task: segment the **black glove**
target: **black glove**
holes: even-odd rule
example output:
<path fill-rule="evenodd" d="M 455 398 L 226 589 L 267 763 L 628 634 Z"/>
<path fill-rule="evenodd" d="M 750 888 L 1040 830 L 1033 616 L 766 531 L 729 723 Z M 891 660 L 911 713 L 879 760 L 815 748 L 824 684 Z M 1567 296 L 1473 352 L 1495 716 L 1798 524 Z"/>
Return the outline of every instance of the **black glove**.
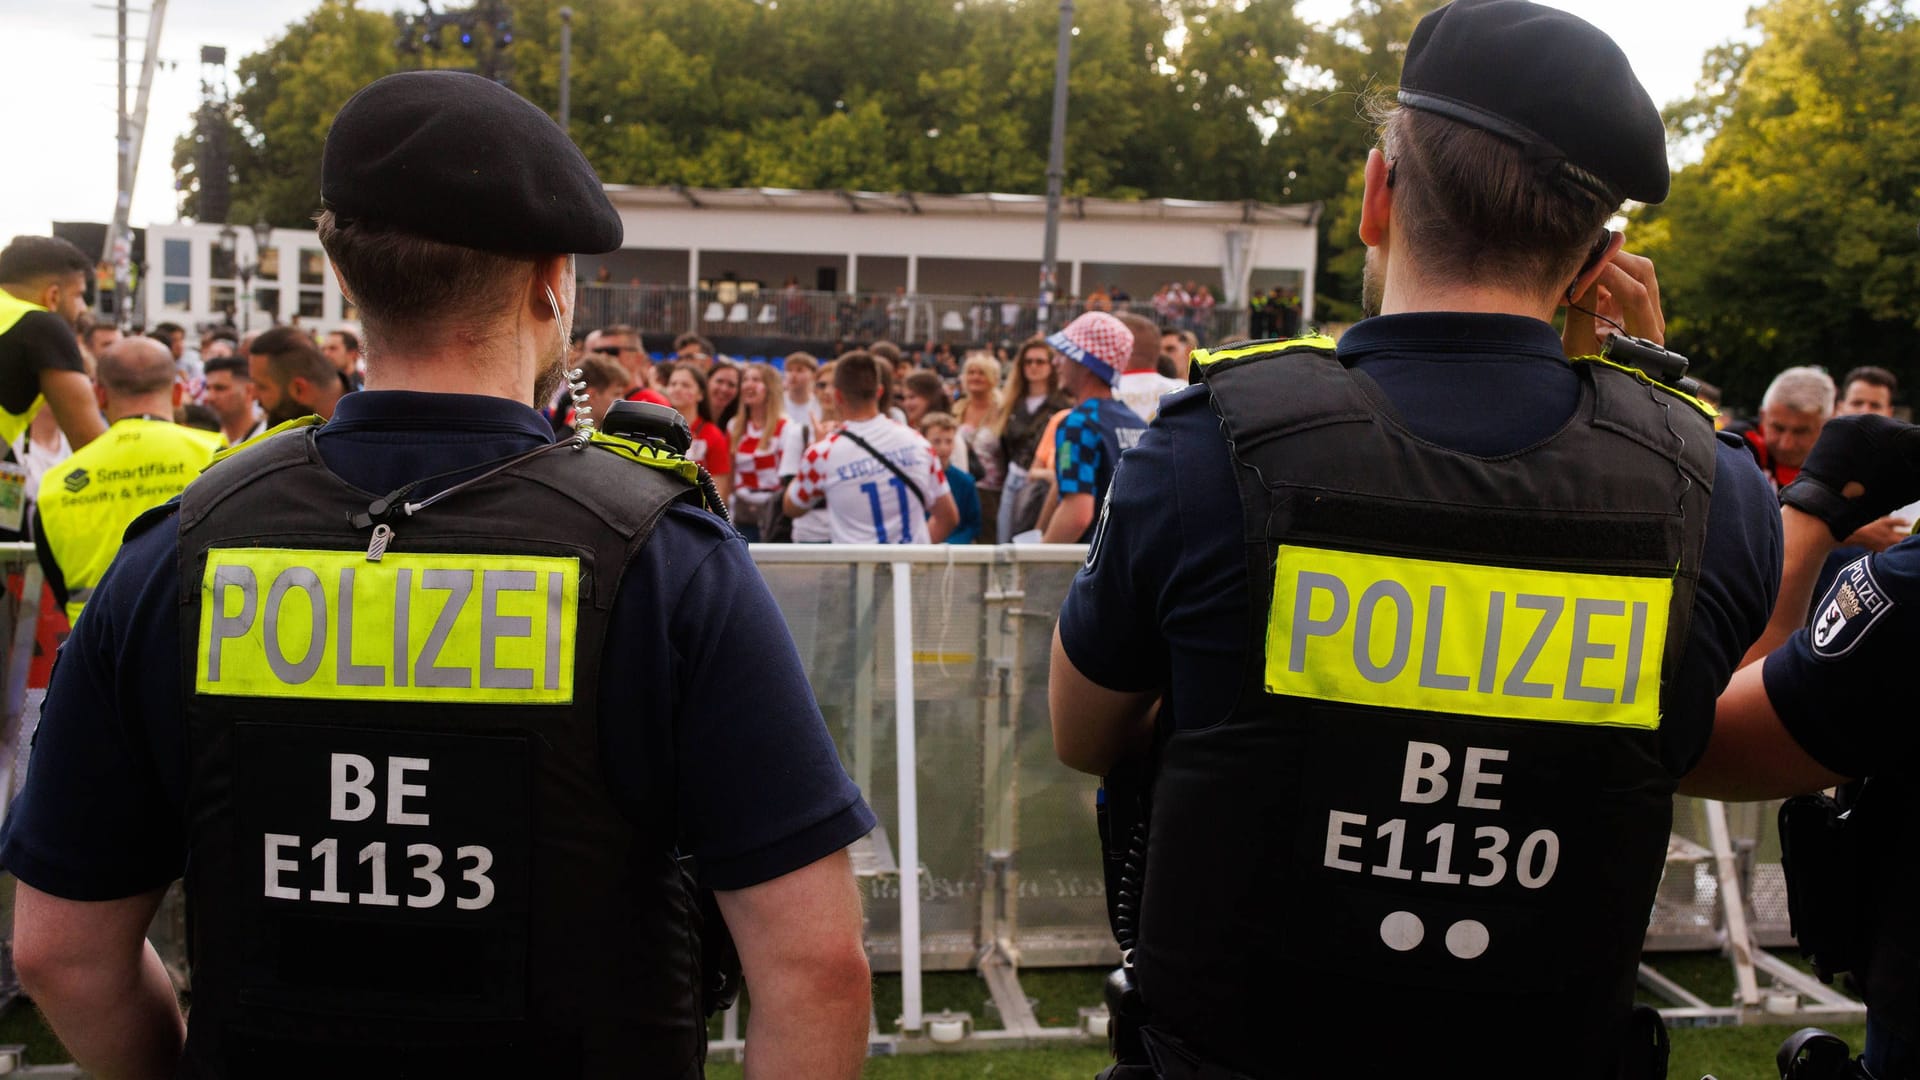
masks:
<path fill-rule="evenodd" d="M 1901 507 L 1920 500 L 1920 428 L 1877 415 L 1852 415 L 1828 420 L 1796 479 L 1781 491 L 1782 502 L 1822 520 L 1837 540 L 1843 540 L 1864 526 Z"/>

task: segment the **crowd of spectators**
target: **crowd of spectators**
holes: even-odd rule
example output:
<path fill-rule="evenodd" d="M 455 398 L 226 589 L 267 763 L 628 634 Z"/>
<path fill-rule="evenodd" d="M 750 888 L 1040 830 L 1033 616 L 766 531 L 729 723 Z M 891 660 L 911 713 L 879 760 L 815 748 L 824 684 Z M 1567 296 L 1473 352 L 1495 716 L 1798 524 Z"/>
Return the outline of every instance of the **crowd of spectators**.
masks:
<path fill-rule="evenodd" d="M 924 537 L 947 543 L 1037 542 L 1054 519 L 1062 494 L 1088 496 L 1067 501 L 1077 537 L 1088 532 L 1118 447 L 1104 454 L 1095 427 L 1063 423 L 1078 405 L 1086 420 L 1135 428 L 1151 418 L 1160 396 L 1184 386 L 1188 356 L 1198 343 L 1193 331 L 1127 312 L 1103 317 L 1112 328 L 1112 373 L 1081 377 L 1086 367 L 1055 347 L 1067 339 L 1034 335 L 1019 344 L 956 352 L 942 341 L 906 348 L 884 338 L 861 347 L 844 343 L 826 362 L 803 350 L 777 358 L 728 358 L 700 333 L 681 333 L 669 349 L 649 354 L 634 326 L 618 324 L 580 333 L 570 363 L 580 370 L 587 405 L 601 418 L 622 398 L 666 404 L 683 414 L 692 435 L 691 456 L 707 469 L 742 535 L 754 542 L 911 542 Z M 563 389 L 545 410 L 558 432 L 576 424 L 573 398 Z M 1061 439 L 1074 441 L 1064 454 L 1076 474 L 1063 483 L 1054 472 Z M 849 401 L 843 380 L 859 395 L 871 380 L 873 400 Z M 954 522 L 941 524 L 950 500 Z M 1086 401 L 1110 396 L 1103 407 Z"/>

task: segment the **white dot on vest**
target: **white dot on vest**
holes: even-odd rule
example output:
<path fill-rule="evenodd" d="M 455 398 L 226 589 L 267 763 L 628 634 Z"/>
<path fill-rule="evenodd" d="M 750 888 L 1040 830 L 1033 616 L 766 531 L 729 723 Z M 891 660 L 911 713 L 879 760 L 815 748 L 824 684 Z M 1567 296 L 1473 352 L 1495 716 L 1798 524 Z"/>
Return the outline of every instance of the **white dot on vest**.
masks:
<path fill-rule="evenodd" d="M 1410 912 L 1398 911 L 1389 914 L 1382 921 L 1380 931 L 1383 942 L 1395 951 L 1406 952 L 1416 948 L 1424 938 L 1424 924 L 1418 916 Z"/>
<path fill-rule="evenodd" d="M 1445 939 L 1448 950 L 1458 959 L 1471 960 L 1483 955 L 1490 943 L 1490 933 L 1483 923 L 1473 920 L 1462 920 L 1449 927 Z"/>

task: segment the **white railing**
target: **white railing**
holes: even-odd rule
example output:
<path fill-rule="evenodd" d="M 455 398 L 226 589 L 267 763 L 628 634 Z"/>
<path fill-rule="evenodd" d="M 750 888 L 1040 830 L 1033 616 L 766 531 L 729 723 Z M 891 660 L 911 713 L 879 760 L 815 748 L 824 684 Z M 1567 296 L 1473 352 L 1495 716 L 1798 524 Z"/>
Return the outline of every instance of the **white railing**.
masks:
<path fill-rule="evenodd" d="M 1004 341 L 1016 344 L 1033 334 L 1056 331 L 1085 309 L 1081 302 L 1068 297 L 1043 309 L 1036 297 L 832 292 L 779 289 L 748 291 L 733 282 L 706 289 L 654 284 L 582 283 L 575 325 L 587 330 L 617 324 L 630 325 L 656 340 L 692 330 L 717 340 L 766 342 L 866 344 L 883 338 L 902 344 L 944 343 L 958 347 Z M 1219 307 L 1162 314 L 1144 301 L 1121 306 L 1175 328 L 1192 330 L 1204 345 L 1246 337 L 1250 326 L 1248 309 Z"/>

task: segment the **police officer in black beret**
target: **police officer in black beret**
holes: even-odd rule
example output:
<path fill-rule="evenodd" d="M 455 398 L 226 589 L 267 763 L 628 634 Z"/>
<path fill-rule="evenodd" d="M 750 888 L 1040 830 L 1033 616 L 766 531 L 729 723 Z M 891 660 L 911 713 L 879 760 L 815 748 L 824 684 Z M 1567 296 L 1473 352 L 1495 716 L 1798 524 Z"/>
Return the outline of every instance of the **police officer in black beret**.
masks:
<path fill-rule="evenodd" d="M 1656 109 L 1614 42 L 1570 14 L 1518 0 L 1459 0 L 1424 17 L 1409 45 L 1402 87 L 1367 163 L 1360 235 L 1369 247 L 1366 318 L 1336 342 L 1319 336 L 1194 352 L 1195 386 L 1165 399 L 1155 424 L 1121 462 L 1105 520 L 1060 613 L 1050 686 L 1056 751 L 1066 764 L 1107 777 L 1108 834 L 1122 864 L 1116 918 L 1131 975 L 1115 1077 L 1208 1078 L 1288 1076 L 1297 1054 L 1327 1075 L 1606 1078 L 1664 1076 L 1664 1035 L 1654 1014 L 1633 1009 L 1637 960 L 1666 851 L 1674 789 L 1707 742 L 1715 699 L 1769 614 L 1780 539 L 1773 495 L 1749 456 L 1716 440 L 1707 407 L 1650 376 L 1604 339 L 1612 324 L 1656 344 L 1664 332 L 1654 270 L 1604 227 L 1626 199 L 1656 203 L 1668 193 L 1664 132 Z M 1117 784 L 1146 756 L 1145 783 Z"/>
<path fill-rule="evenodd" d="M 453 72 L 413 72 L 375 81 L 341 108 L 324 149 L 320 239 L 364 322 L 369 380 L 326 422 L 294 421 L 216 463 L 176 502 L 138 521 L 61 656 L 24 791 L 6 819 L 0 860 L 18 878 L 15 953 L 23 983 L 80 1063 L 99 1076 L 699 1077 L 705 1055 L 702 956 L 722 935 L 701 917 L 689 866 L 714 890 L 752 991 L 749 1076 L 855 1077 L 864 1054 L 869 1008 L 859 902 L 845 851 L 875 820 L 839 764 L 780 616 L 737 535 L 707 508 L 670 443 L 600 435 L 558 445 L 534 408 L 569 343 L 576 253 L 617 249 L 624 229 L 587 162 L 546 115 L 492 81 Z M 194 993 L 189 1024 L 143 934 L 168 883 L 185 875 Z"/>

